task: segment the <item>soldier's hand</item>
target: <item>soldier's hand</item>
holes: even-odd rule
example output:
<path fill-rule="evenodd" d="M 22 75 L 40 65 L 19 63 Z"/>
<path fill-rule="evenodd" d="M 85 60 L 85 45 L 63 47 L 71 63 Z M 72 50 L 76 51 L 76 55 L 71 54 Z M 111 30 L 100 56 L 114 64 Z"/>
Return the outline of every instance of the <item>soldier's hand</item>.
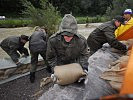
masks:
<path fill-rule="evenodd" d="M 23 64 L 24 63 L 18 62 L 16 63 L 17 67 L 21 67 Z"/>

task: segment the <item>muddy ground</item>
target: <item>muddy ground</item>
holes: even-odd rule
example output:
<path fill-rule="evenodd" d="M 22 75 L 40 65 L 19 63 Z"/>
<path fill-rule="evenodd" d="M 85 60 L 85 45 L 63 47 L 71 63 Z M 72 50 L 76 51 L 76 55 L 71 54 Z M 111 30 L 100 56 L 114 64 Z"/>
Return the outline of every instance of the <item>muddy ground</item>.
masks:
<path fill-rule="evenodd" d="M 39 84 L 40 86 L 40 80 L 45 77 L 49 76 L 50 75 L 45 69 L 43 70 L 42 70 L 36 73 L 36 80 L 34 84 L 31 84 L 29 81 L 29 76 L 25 76 L 16 80 L 0 85 L 0 100 L 36 100 L 42 93 L 47 91 L 52 85 L 53 84 L 50 84 L 46 86 L 41 89 L 40 90 Z M 19 35 L 24 34 L 30 36 L 32 34 L 33 30 L 33 28 L 29 27 L 23 27 L 19 28 L 0 28 L 0 41 L 1 41 L 5 38 L 9 36 L 15 35 Z M 94 23 L 92 24 L 93 23 L 89 24 L 87 28 L 86 28 L 84 24 L 80 25 L 78 25 L 79 30 L 78 30 L 80 34 L 81 34 L 87 38 L 92 31 L 99 25 L 102 23 Z M 6 58 L 10 58 L 9 57 L 0 47 L 0 59 Z M 26 47 L 28 47 L 28 43 L 27 42 Z M 37 94 L 39 95 L 34 95 Z"/>

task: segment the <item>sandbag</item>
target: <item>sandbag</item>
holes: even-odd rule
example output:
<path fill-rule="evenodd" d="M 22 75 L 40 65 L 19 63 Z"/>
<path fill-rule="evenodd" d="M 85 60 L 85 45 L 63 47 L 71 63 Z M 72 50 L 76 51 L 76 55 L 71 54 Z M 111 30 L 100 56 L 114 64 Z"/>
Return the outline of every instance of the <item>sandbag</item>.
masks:
<path fill-rule="evenodd" d="M 125 41 L 120 41 L 127 46 L 128 46 L 128 48 L 130 51 L 133 45 L 133 39 L 129 39 Z"/>
<path fill-rule="evenodd" d="M 111 86 L 115 89 L 119 91 L 121 88 L 124 78 L 124 77 L 127 67 L 129 56 L 125 55 L 127 56 L 123 56 L 119 58 L 120 59 L 116 61 L 111 63 L 110 65 L 111 69 L 106 70 L 108 71 L 103 72 L 101 76 L 99 77 L 105 80 L 108 80 Z"/>
<path fill-rule="evenodd" d="M 61 85 L 65 85 L 70 84 L 75 82 L 81 77 L 86 75 L 86 73 L 85 73 L 80 65 L 81 64 L 76 63 L 72 63 L 72 64 L 63 65 L 59 66 L 55 66 L 54 70 L 54 74 L 57 78 L 57 79 L 56 83 Z"/>

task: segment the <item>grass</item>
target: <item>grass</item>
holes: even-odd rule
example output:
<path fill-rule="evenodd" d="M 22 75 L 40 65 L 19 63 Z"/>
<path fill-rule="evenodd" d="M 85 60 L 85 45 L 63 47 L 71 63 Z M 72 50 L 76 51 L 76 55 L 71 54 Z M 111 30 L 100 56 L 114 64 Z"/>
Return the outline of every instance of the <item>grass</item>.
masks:
<path fill-rule="evenodd" d="M 0 28 L 10 28 L 19 27 L 23 27 L 27 26 L 32 25 L 32 20 L 26 19 L 7 19 L 3 20 L 0 20 Z M 77 23 L 79 24 L 92 23 L 105 22 L 109 20 L 105 17 L 97 16 L 95 17 L 76 17 Z M 60 20 L 61 22 L 61 19 Z"/>
<path fill-rule="evenodd" d="M 4 20 L 0 20 L 0 27 L 3 28 L 8 28 L 21 27 L 27 26 L 31 24 L 33 22 L 30 20 L 26 20 L 28 19 L 24 20 L 26 19 L 8 19 Z"/>

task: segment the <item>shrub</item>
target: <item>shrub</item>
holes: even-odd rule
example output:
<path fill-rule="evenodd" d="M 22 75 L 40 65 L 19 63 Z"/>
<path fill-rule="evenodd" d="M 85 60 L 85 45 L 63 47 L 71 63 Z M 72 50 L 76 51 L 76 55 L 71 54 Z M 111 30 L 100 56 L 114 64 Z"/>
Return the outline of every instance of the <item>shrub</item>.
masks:
<path fill-rule="evenodd" d="M 0 27 L 3 28 L 8 28 L 21 27 L 26 26 L 32 23 L 32 21 L 30 20 L 26 20 L 20 19 L 22 20 L 18 19 L 8 19 L 4 20 L 0 20 Z"/>
<path fill-rule="evenodd" d="M 59 13 L 56 8 L 52 6 L 53 5 L 49 3 L 48 0 L 40 0 L 40 4 L 39 8 L 34 7 L 33 4 L 30 4 L 32 3 L 26 0 L 22 0 L 23 5 L 24 3 L 25 11 L 24 9 L 23 14 L 28 15 L 28 16 L 32 21 L 32 25 L 35 26 L 41 26 L 39 27 L 44 26 L 46 30 L 46 32 L 50 35 L 52 35 L 56 30 L 57 32 L 57 26 L 59 23 L 60 14 Z"/>

